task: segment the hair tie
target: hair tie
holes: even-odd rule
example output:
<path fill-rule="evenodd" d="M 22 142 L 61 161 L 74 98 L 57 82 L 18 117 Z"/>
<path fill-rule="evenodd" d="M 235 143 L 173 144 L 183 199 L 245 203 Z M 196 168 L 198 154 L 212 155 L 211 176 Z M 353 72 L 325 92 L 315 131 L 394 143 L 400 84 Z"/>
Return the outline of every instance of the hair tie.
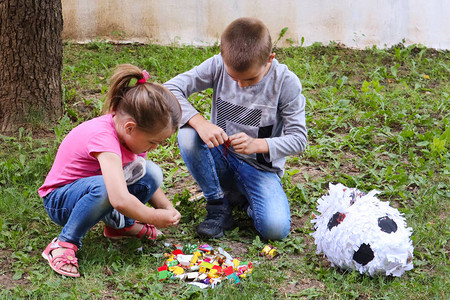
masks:
<path fill-rule="evenodd" d="M 141 84 L 146 83 L 147 79 L 151 78 L 150 77 L 149 73 L 145 70 L 142 71 L 143 78 L 138 80 L 136 84 Z"/>

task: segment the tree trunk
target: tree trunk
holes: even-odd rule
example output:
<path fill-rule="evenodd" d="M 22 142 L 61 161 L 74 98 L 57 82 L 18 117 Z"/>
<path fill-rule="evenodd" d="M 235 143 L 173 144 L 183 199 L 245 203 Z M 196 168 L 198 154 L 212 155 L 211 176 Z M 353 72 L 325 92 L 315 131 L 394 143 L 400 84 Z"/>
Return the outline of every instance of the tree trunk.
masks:
<path fill-rule="evenodd" d="M 42 128 L 49 125 L 60 117 L 62 113 L 62 100 L 61 79 L 63 50 L 61 37 L 63 25 L 61 0 L 0 0 L 0 132 L 11 132 L 22 126 L 29 128 Z"/>

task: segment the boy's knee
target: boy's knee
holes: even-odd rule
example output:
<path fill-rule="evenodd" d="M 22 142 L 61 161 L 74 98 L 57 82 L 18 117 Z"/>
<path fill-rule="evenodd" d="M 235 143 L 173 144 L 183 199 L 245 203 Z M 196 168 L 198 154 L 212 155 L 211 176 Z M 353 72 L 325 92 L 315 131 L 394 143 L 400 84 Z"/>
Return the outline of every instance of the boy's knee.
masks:
<path fill-rule="evenodd" d="M 261 229 L 259 231 L 263 238 L 267 240 L 281 240 L 287 237 L 290 231 L 290 219 L 288 218 L 268 218 L 268 219 L 264 221 L 261 225 Z"/>
<path fill-rule="evenodd" d="M 200 138 L 196 130 L 190 126 L 189 125 L 185 125 L 179 129 L 177 136 L 177 139 L 180 147 L 189 149 L 190 148 L 194 147 Z"/>

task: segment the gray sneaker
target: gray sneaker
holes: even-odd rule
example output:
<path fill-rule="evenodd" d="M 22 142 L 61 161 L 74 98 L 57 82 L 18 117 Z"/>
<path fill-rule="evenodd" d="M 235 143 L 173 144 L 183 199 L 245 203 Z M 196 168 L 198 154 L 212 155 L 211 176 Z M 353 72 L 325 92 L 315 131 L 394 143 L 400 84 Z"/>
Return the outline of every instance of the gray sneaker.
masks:
<path fill-rule="evenodd" d="M 207 210 L 207 215 L 204 221 L 198 225 L 197 229 L 197 233 L 202 237 L 209 238 L 221 238 L 224 234 L 224 230 L 228 230 L 232 228 L 233 224 L 233 219 L 231 210 L 226 208 L 221 204 L 207 204 L 206 208 Z"/>

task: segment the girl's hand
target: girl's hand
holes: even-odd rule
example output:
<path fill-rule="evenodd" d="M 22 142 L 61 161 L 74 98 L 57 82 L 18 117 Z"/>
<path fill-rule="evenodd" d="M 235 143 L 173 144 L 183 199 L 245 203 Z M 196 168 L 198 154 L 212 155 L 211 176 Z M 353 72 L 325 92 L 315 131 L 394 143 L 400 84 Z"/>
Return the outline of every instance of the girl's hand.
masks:
<path fill-rule="evenodd" d="M 156 211 L 161 211 L 163 210 L 171 212 L 172 221 L 169 220 L 166 227 L 169 226 L 177 226 L 181 218 L 181 214 L 176 210 L 171 202 L 166 196 L 163 192 L 161 188 L 158 188 L 149 202 Z M 165 216 L 169 219 L 170 217 Z"/>
<path fill-rule="evenodd" d="M 174 226 L 178 225 L 181 218 L 181 216 L 180 212 L 173 207 L 168 210 L 171 210 L 173 213 L 174 221 L 172 225 L 170 226 Z"/>
<path fill-rule="evenodd" d="M 154 209 L 152 219 L 149 223 L 159 228 L 163 228 L 171 226 L 174 226 L 178 224 L 181 217 L 181 214 L 175 209 Z"/>
<path fill-rule="evenodd" d="M 230 136 L 230 144 L 233 148 L 236 153 L 244 154 L 249 155 L 247 154 L 260 153 L 268 153 L 269 151 L 267 143 L 264 139 L 256 139 L 249 136 L 245 133 L 241 132 Z"/>

